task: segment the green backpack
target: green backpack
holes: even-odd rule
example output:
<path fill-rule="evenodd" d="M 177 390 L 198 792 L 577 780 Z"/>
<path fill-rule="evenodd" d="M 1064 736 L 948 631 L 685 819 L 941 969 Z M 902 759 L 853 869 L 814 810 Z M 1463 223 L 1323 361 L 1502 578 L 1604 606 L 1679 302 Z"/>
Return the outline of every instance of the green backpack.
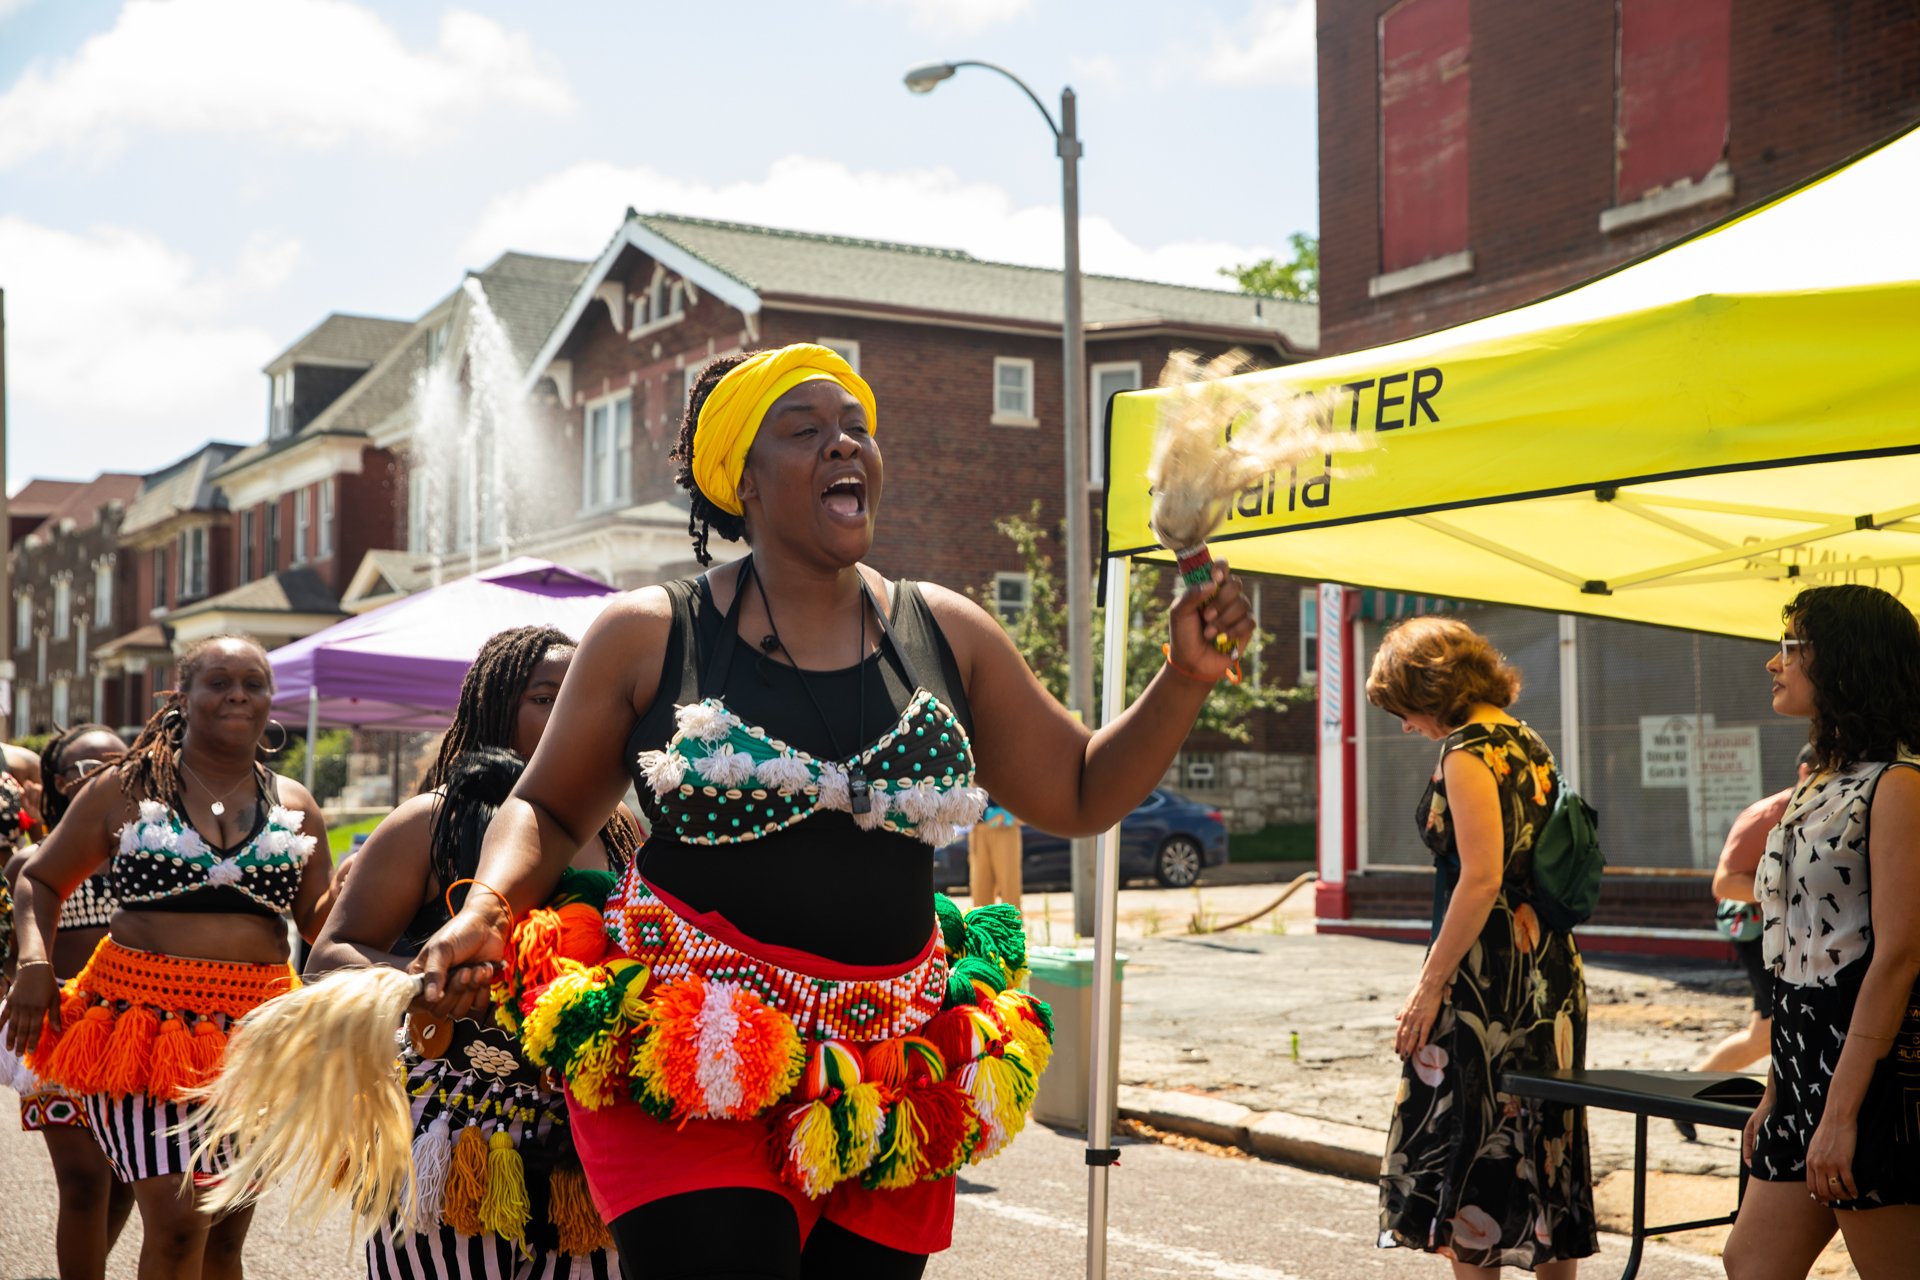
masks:
<path fill-rule="evenodd" d="M 1555 770 L 1556 800 L 1552 813 L 1537 836 L 1533 852 L 1533 905 L 1545 928 L 1565 933 L 1590 918 L 1599 899 L 1605 861 L 1597 834 L 1597 816 L 1592 806 L 1572 790 Z"/>

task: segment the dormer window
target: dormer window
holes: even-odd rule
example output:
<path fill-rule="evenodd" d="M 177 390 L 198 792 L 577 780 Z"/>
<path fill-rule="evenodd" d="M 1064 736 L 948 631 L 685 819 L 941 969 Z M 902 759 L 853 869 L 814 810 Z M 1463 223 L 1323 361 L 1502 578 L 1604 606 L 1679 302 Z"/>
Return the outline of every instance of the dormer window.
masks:
<path fill-rule="evenodd" d="M 291 432 L 294 380 L 294 370 L 290 369 L 272 375 L 269 432 L 269 440 L 281 440 Z"/>

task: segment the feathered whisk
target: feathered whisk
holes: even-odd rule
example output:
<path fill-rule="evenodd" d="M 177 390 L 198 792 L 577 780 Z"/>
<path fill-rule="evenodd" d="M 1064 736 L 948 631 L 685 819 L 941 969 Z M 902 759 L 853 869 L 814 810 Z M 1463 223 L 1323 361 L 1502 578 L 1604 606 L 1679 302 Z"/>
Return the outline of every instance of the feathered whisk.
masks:
<path fill-rule="evenodd" d="M 351 1212 L 354 1243 L 363 1242 L 395 1212 L 411 1216 L 414 1193 L 411 1116 L 395 1038 L 410 1003 L 421 993 L 421 978 L 389 967 L 343 970 L 260 1005 L 232 1028 L 221 1074 L 196 1097 L 205 1105 L 196 1118 L 203 1127 L 195 1158 L 231 1139 L 233 1155 L 209 1187 L 203 1210 L 212 1214 L 253 1200 L 263 1189 L 283 1184 L 291 1188 L 290 1220 L 312 1227 L 342 1205 Z"/>
<path fill-rule="evenodd" d="M 1255 368 L 1247 353 L 1235 350 L 1203 362 L 1190 351 L 1172 352 L 1161 375 L 1160 415 L 1146 472 L 1152 491 L 1149 525 L 1159 542 L 1174 554 L 1183 585 L 1190 589 L 1210 586 L 1213 560 L 1206 541 L 1224 524 L 1234 498 L 1268 473 L 1347 446 L 1347 436 L 1330 431 L 1330 407 L 1325 399 L 1282 388 L 1253 387 L 1235 379 Z M 1223 633 L 1214 642 L 1223 654 L 1232 647 L 1231 639 Z"/>

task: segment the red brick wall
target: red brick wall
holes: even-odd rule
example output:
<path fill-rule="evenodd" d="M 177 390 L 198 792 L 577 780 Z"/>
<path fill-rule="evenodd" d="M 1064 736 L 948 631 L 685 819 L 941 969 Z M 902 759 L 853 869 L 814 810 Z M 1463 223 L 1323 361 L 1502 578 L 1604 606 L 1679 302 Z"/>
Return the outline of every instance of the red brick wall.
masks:
<path fill-rule="evenodd" d="M 1457 323 L 1537 298 L 1609 268 L 1764 199 L 1920 119 L 1920 7 L 1908 0 L 1864 0 L 1823 4 L 1786 0 L 1736 0 L 1732 13 L 1728 160 L 1736 186 L 1734 201 L 1698 207 L 1609 235 L 1599 231 L 1599 215 L 1614 204 L 1616 0 L 1571 0 L 1548 11 L 1531 0 L 1472 0 L 1468 249 L 1475 255 L 1473 273 L 1376 299 L 1368 297 L 1368 281 L 1382 272 L 1379 181 L 1378 22 L 1393 0 L 1356 0 L 1318 8 L 1323 352 L 1353 350 Z"/>

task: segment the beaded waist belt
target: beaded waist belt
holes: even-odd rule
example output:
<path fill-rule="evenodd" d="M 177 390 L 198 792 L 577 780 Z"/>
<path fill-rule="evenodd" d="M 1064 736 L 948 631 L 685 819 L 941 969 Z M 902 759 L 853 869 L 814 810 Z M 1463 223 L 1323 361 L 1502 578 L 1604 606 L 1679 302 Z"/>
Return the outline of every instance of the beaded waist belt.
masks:
<path fill-rule="evenodd" d="M 883 1189 L 946 1176 L 963 1164 L 997 1154 L 1022 1126 L 1051 1049 L 1051 1011 L 1017 986 L 1025 974 L 1025 939 L 1016 908 L 1003 905 L 962 913 L 936 894 L 937 928 L 923 957 L 902 971 L 877 977 L 820 961 L 804 969 L 772 959 L 811 959 L 755 944 L 756 955 L 694 923 L 630 871 L 615 895 L 598 904 L 563 880 L 557 898 L 516 926 L 505 977 L 494 990 L 498 1020 L 519 1034 L 527 1058 L 561 1075 L 578 1105 L 594 1110 L 627 1098 L 663 1121 L 768 1119 L 774 1128 L 771 1150 L 783 1180 L 814 1197 L 849 1178 Z"/>
<path fill-rule="evenodd" d="M 299 984 L 286 964 L 258 964 L 202 960 L 134 950 L 103 938 L 83 970 L 63 986 L 60 1004 L 62 1031 L 56 1035 L 48 1027 L 27 1062 L 39 1075 L 77 1094 L 107 1093 L 117 1097 L 139 1094 L 166 1101 L 217 1076 L 225 1052 L 227 1024 Z"/>

